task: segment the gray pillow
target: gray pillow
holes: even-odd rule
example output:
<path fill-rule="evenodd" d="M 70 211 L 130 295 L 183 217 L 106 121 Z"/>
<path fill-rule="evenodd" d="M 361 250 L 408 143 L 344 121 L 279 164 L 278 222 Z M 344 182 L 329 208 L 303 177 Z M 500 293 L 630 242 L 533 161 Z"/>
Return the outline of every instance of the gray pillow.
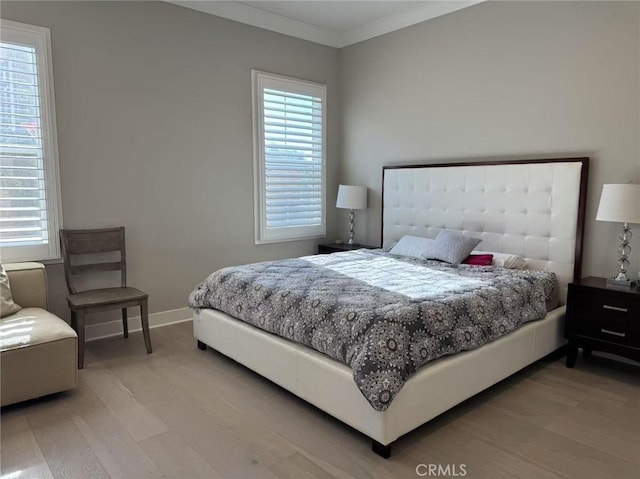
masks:
<path fill-rule="evenodd" d="M 5 271 L 4 266 L 0 265 L 0 317 L 3 318 L 21 310 L 22 308 L 18 305 L 13 302 L 10 286 L 9 280 L 8 276 Z"/>
<path fill-rule="evenodd" d="M 449 263 L 456 264 L 462 263 L 473 250 L 482 240 L 443 229 L 432 244 L 428 249 L 423 256 L 429 259 L 435 259 Z"/>
<path fill-rule="evenodd" d="M 434 240 L 428 238 L 405 235 L 400 240 L 389 252 L 390 254 L 420 258 L 424 257 L 425 252 L 427 251 Z"/>

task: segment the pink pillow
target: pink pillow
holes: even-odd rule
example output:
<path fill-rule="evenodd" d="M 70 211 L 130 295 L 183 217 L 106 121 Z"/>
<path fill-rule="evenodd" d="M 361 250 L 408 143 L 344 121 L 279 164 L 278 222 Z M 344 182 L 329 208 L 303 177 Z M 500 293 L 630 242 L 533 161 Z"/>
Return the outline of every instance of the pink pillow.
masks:
<path fill-rule="evenodd" d="M 473 265 L 480 266 L 488 266 L 492 265 L 493 258 L 493 254 L 471 254 L 464 260 L 463 264 Z"/>

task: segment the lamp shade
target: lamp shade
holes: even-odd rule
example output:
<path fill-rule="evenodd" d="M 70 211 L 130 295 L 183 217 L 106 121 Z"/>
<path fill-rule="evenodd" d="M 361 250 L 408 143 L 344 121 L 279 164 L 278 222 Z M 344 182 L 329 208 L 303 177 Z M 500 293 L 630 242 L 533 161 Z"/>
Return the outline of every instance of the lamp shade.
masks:
<path fill-rule="evenodd" d="M 367 188 L 363 186 L 339 185 L 338 196 L 337 195 L 336 207 L 350 209 L 366 209 L 367 205 Z"/>
<path fill-rule="evenodd" d="M 636 223 L 640 223 L 640 185 L 634 184 L 604 184 L 602 190 L 596 220 L 601 221 Z"/>

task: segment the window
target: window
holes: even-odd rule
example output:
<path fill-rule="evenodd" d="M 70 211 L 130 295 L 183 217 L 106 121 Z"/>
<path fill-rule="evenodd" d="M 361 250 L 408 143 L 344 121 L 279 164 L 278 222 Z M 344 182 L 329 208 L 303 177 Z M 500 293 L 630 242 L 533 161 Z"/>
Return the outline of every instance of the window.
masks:
<path fill-rule="evenodd" d="M 54 259 L 59 258 L 58 229 L 61 221 L 59 191 L 53 83 L 49 29 L 3 20 L 0 24 L 0 251 L 3 262 Z"/>
<path fill-rule="evenodd" d="M 326 90 L 325 85 L 265 73 L 252 70 L 254 139 L 255 244 L 323 237 L 326 231 L 325 210 L 325 142 Z"/>

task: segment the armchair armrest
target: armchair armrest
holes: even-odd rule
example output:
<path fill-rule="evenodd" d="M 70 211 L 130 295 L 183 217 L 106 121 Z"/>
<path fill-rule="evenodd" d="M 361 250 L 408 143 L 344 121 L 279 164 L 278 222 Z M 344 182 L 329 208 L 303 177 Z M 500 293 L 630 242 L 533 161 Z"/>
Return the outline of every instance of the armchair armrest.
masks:
<path fill-rule="evenodd" d="M 4 264 L 5 269 L 9 278 L 13 300 L 19 305 L 24 308 L 29 307 L 39 307 L 47 310 L 47 284 L 45 266 L 41 263 L 29 262 L 22 263 Z"/>

